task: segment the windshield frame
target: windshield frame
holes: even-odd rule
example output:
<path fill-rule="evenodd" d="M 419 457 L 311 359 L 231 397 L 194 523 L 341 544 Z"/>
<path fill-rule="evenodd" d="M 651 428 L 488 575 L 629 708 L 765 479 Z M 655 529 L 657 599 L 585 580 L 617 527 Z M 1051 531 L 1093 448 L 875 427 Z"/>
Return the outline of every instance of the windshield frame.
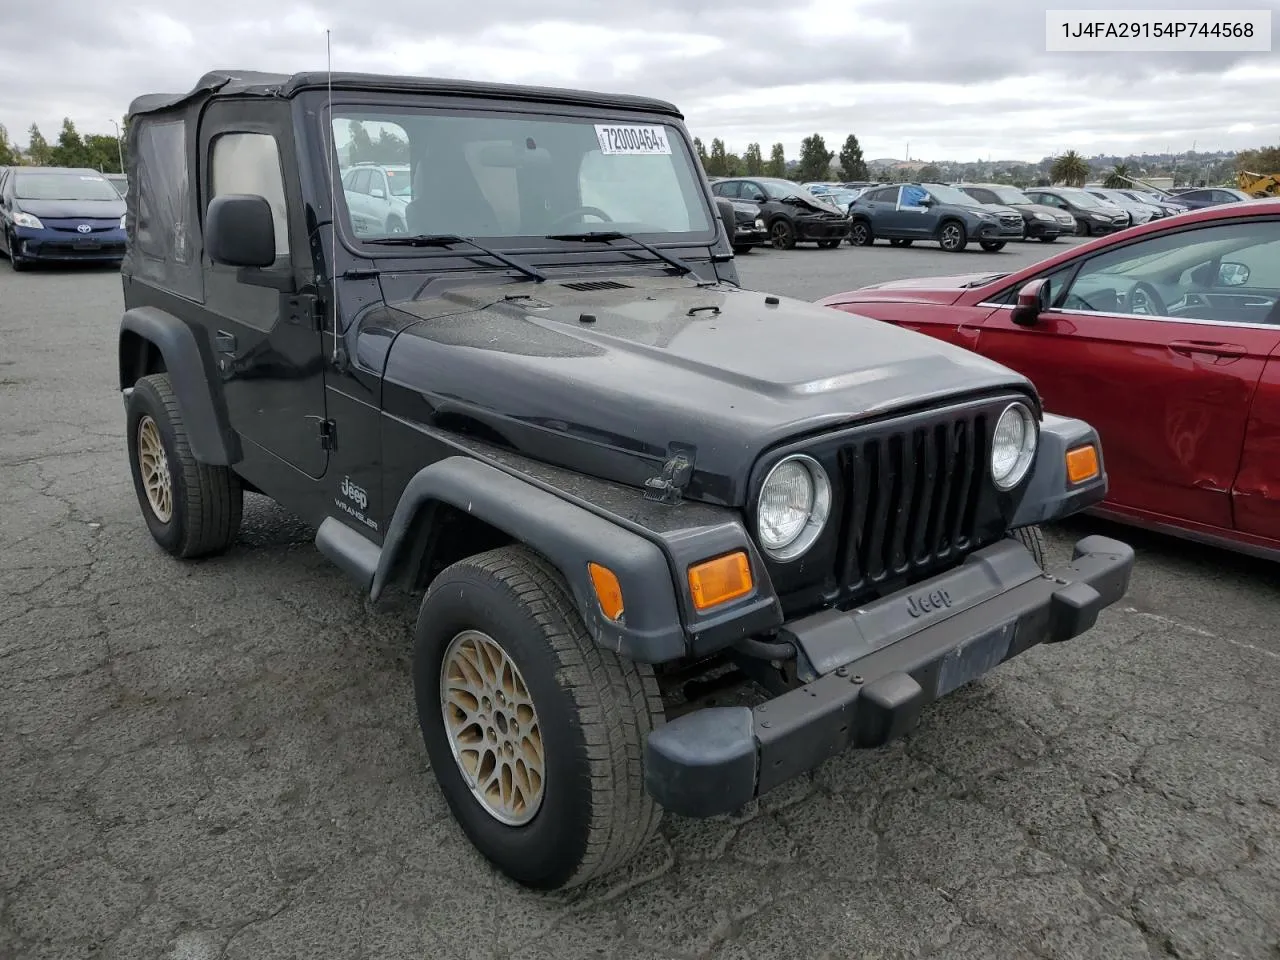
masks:
<path fill-rule="evenodd" d="M 78 171 L 58 172 L 23 170 L 19 168 L 13 173 L 14 191 L 14 199 L 18 201 L 46 202 L 93 203 L 118 201 L 123 203 L 120 193 L 112 182 L 100 174 L 83 173 Z M 105 184 L 113 196 L 93 197 L 83 197 L 65 196 L 51 197 L 31 196 L 20 193 L 22 180 L 32 178 L 56 180 L 101 182 Z"/>
<path fill-rule="evenodd" d="M 306 135 L 322 165 L 332 163 L 330 183 L 337 206 L 332 212 L 342 246 L 361 259 L 395 259 L 458 258 L 459 250 L 436 247 L 390 247 L 368 242 L 378 237 L 360 238 L 354 230 L 342 183 L 343 173 L 329 149 L 334 117 L 342 119 L 362 113 L 388 120 L 400 113 L 525 121 L 542 119 L 557 122 L 663 126 L 674 151 L 682 154 L 688 167 L 692 197 L 706 216 L 708 227 L 705 231 L 633 233 L 658 248 L 714 247 L 720 237 L 720 216 L 699 169 L 691 137 L 679 116 L 600 105 L 575 105 L 543 102 L 525 103 L 514 101 L 381 93 L 374 96 L 336 96 L 331 104 L 322 92 L 312 96 L 312 103 L 299 106 L 306 125 Z M 582 241 L 549 240 L 543 235 L 476 237 L 485 245 L 510 254 L 551 254 L 580 253 L 585 249 L 598 252 L 621 251 L 621 247 Z M 606 230 L 610 224 L 589 222 L 582 229 Z M 326 184 L 325 169 L 321 165 L 317 182 Z M 326 210 L 330 207 L 327 195 L 321 202 Z"/>

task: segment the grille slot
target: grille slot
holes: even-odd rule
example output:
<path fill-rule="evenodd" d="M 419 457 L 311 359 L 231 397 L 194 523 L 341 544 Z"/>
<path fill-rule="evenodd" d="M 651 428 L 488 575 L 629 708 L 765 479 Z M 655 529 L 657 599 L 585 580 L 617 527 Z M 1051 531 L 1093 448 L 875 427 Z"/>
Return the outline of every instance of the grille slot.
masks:
<path fill-rule="evenodd" d="M 589 291 L 613 289 L 630 289 L 631 285 L 611 280 L 603 280 L 599 281 L 580 281 L 563 283 L 562 286 L 577 291 Z"/>
<path fill-rule="evenodd" d="M 842 592 L 851 592 L 943 563 L 969 550 L 975 534 L 977 505 L 987 462 L 987 413 L 979 411 L 962 417 L 859 438 L 843 446 L 837 455 L 845 499 L 835 572 Z"/>

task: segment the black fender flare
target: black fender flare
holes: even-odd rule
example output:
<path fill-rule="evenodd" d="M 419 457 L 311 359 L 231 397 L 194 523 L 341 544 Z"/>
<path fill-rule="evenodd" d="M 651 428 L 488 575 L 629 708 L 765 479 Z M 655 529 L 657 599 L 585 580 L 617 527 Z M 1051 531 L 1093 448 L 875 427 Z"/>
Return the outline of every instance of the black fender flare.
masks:
<path fill-rule="evenodd" d="M 176 317 L 158 308 L 145 306 L 129 309 L 123 314 L 120 325 L 120 388 L 126 396 L 133 386 L 127 374 L 123 345 L 128 332 L 153 345 L 159 351 L 168 372 L 188 436 L 193 456 L 200 462 L 212 465 L 230 465 L 238 460 L 238 445 L 215 402 L 214 391 L 198 344 L 191 328 Z"/>
<path fill-rule="evenodd" d="M 445 503 L 476 516 L 547 558 L 564 576 L 587 628 L 598 644 L 632 660 L 653 663 L 669 662 L 686 655 L 687 645 L 670 566 L 659 545 L 582 507 L 475 458 L 457 455 L 436 462 L 415 473 L 403 492 L 387 528 L 370 587 L 370 600 L 375 601 L 404 560 L 414 522 L 435 503 Z M 610 620 L 601 611 L 590 578 L 588 562 L 600 563 L 617 575 L 625 605 L 621 624 Z"/>
<path fill-rule="evenodd" d="M 1044 413 L 1042 419 L 1034 464 L 1023 495 L 1010 524 L 1011 528 L 1052 522 L 1082 511 L 1104 501 L 1109 487 L 1101 440 L 1095 428 L 1079 419 Z M 1095 445 L 1099 473 L 1092 479 L 1073 485 L 1067 476 L 1066 455 L 1069 450 L 1087 444 Z"/>

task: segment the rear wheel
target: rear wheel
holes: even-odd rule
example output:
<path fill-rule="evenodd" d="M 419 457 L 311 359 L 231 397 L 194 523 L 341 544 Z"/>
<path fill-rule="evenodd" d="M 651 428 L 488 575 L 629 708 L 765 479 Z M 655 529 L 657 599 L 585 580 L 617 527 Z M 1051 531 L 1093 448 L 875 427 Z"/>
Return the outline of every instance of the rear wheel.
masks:
<path fill-rule="evenodd" d="M 855 220 L 850 229 L 849 241 L 851 245 L 858 246 L 864 246 L 874 244 L 874 236 L 869 222 L 862 220 Z"/>
<path fill-rule="evenodd" d="M 135 491 L 147 525 L 155 541 L 171 555 L 185 559 L 221 553 L 234 542 L 240 525 L 243 505 L 243 491 L 237 476 L 227 467 L 199 463 L 192 454 L 177 401 L 167 374 L 152 374 L 136 382 L 128 398 L 126 412 L 128 446 Z"/>
<path fill-rule="evenodd" d="M 662 701 L 651 666 L 630 662 L 597 645 L 587 632 L 560 573 L 540 555 L 522 546 L 509 546 L 464 559 L 441 572 L 427 589 L 415 627 L 413 676 L 419 721 L 431 766 L 453 814 L 474 846 L 512 880 L 536 889 L 570 888 L 614 869 L 637 854 L 656 832 L 662 812 L 643 787 L 643 747 L 648 733 L 664 721 Z"/>
<path fill-rule="evenodd" d="M 770 228 L 771 242 L 776 249 L 790 250 L 796 246 L 796 238 L 794 229 L 790 223 L 784 219 L 776 219 Z"/>

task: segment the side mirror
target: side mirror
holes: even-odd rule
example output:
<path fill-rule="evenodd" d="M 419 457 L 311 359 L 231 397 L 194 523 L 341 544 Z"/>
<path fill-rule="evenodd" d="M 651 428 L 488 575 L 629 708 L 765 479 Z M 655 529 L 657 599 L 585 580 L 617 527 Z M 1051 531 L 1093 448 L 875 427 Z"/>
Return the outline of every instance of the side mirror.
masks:
<path fill-rule="evenodd" d="M 935 200 L 931 197 L 927 196 L 922 198 L 918 201 L 918 205 L 922 207 L 930 207 L 935 204 Z"/>
<path fill-rule="evenodd" d="M 372 187 L 369 195 L 376 199 L 385 199 L 386 195 L 384 191 L 381 187 Z"/>
<path fill-rule="evenodd" d="M 720 218 L 723 224 L 729 244 L 732 245 L 736 235 L 736 209 L 728 199 L 716 198 L 716 204 Z"/>
<path fill-rule="evenodd" d="M 1237 286 L 1247 284 L 1250 274 L 1250 268 L 1243 263 L 1227 261 L 1221 263 L 1218 273 L 1218 286 Z"/>
<path fill-rule="evenodd" d="M 214 198 L 209 205 L 205 219 L 205 246 L 211 260 L 216 263 L 234 267 L 263 268 L 271 266 L 276 260 L 273 214 L 266 199 L 257 195 L 228 194 Z"/>
<path fill-rule="evenodd" d="M 1012 315 L 1012 322 L 1022 326 L 1033 326 L 1038 320 L 1041 313 L 1048 310 L 1051 304 L 1050 293 L 1050 282 L 1046 277 L 1028 282 L 1019 290 L 1016 303 Z"/>

